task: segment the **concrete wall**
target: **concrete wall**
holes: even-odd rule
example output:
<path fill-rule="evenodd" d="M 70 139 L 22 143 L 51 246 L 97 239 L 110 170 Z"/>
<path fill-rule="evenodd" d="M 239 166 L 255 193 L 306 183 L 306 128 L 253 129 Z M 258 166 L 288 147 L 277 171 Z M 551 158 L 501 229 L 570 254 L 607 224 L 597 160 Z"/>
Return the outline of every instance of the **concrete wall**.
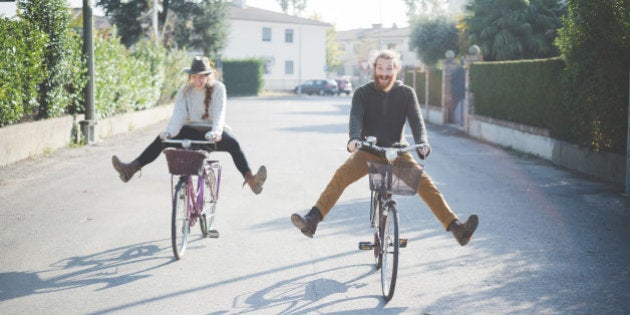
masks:
<path fill-rule="evenodd" d="M 62 117 L 14 125 L 0 128 L 0 168 L 30 157 L 37 157 L 67 146 L 72 142 L 72 137 L 77 134 L 73 131 L 78 129 L 78 122 L 82 120 L 83 116 L 77 116 L 76 119 L 71 116 Z M 147 126 L 167 119 L 172 115 L 173 105 L 168 105 L 137 112 L 129 113 L 99 120 L 95 126 L 96 140 L 106 138 Z"/>
<path fill-rule="evenodd" d="M 523 125 L 486 118 L 481 116 L 470 115 L 468 135 L 479 139 L 540 157 L 560 166 L 586 174 L 613 183 L 624 185 L 625 181 L 626 162 L 624 156 L 607 152 L 594 152 L 570 143 L 549 137 L 547 131 Z"/>

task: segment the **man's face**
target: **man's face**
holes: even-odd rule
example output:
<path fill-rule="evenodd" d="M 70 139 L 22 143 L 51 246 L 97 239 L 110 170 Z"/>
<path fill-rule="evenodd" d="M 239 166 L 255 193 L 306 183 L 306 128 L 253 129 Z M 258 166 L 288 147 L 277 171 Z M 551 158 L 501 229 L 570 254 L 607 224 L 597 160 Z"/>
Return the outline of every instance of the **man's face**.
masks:
<path fill-rule="evenodd" d="M 378 58 L 375 63 L 374 76 L 374 81 L 379 89 L 385 91 L 389 91 L 393 85 L 397 76 L 399 70 L 397 65 L 395 64 L 394 60 L 390 59 Z"/>

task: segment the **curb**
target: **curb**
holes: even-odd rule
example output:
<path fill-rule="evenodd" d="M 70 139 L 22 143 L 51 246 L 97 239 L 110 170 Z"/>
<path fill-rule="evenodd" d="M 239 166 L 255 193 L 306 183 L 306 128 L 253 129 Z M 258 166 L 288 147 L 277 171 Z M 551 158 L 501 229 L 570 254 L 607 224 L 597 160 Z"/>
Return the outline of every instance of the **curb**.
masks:
<path fill-rule="evenodd" d="M 73 138 L 78 136 L 76 131 L 80 129 L 77 124 L 85 118 L 82 114 L 75 117 L 68 116 L 18 124 L 0 128 L 0 167 L 5 167 L 13 163 L 29 158 L 33 158 L 45 155 L 74 143 Z M 103 139 L 145 127 L 167 119 L 171 116 L 174 104 L 154 107 L 146 110 L 118 115 L 99 120 L 95 126 L 96 140 Z"/>

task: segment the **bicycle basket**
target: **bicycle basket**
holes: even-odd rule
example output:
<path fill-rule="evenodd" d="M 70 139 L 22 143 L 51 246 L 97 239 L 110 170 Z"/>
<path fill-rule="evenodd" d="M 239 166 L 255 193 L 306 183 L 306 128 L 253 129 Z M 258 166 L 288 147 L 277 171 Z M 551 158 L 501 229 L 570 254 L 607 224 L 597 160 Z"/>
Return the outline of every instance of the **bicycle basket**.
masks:
<path fill-rule="evenodd" d="M 208 154 L 204 151 L 196 150 L 167 149 L 162 152 L 165 154 L 168 164 L 169 172 L 174 175 L 201 175 L 203 172 L 203 162 L 206 158 Z"/>
<path fill-rule="evenodd" d="M 369 185 L 371 190 L 381 193 L 390 193 L 396 195 L 411 195 L 416 194 L 422 173 L 420 169 L 409 167 L 398 166 L 376 161 L 367 161 L 368 165 Z"/>

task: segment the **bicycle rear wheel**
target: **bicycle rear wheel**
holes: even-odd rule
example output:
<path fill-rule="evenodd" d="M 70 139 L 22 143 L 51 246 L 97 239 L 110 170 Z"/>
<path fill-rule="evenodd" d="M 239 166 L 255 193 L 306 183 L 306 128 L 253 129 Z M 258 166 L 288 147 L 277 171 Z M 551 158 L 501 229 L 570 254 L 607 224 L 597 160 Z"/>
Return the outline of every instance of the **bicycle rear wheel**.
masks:
<path fill-rule="evenodd" d="M 176 259 L 181 259 L 183 256 L 186 250 L 190 232 L 190 211 L 188 211 L 188 207 L 190 204 L 188 193 L 188 177 L 181 177 L 174 190 L 171 226 L 171 237 L 173 253 Z"/>
<path fill-rule="evenodd" d="M 387 215 L 384 217 L 383 222 L 381 242 L 382 257 L 381 278 L 381 282 L 382 290 L 385 301 L 389 301 L 393 296 L 396 282 L 398 265 L 399 251 L 399 232 L 397 207 L 395 203 L 392 203 L 387 206 Z"/>

